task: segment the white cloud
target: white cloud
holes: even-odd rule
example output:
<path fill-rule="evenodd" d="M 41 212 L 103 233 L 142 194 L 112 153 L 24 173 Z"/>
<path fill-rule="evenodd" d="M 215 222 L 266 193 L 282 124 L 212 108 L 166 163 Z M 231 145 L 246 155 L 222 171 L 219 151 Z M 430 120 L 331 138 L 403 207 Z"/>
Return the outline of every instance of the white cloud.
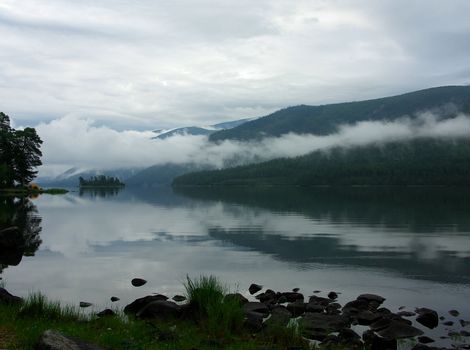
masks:
<path fill-rule="evenodd" d="M 95 126 L 92 121 L 71 115 L 37 126 L 37 130 L 43 141 L 44 165 L 41 170 L 41 175 L 53 175 L 72 167 L 78 167 L 88 169 L 106 169 L 144 167 L 156 164 L 175 163 L 179 164 L 192 163 L 220 168 L 227 164 L 242 164 L 282 157 L 293 157 L 307 154 L 316 150 L 326 150 L 334 146 L 349 147 L 394 141 L 404 141 L 420 137 L 449 138 L 461 138 L 470 136 L 470 116 L 460 115 L 448 120 L 440 120 L 433 114 L 425 113 L 415 118 L 405 118 L 391 122 L 383 121 L 365 121 L 350 125 L 340 125 L 337 133 L 325 136 L 290 134 L 275 138 L 266 138 L 261 141 L 241 142 L 228 140 L 220 143 L 212 143 L 204 136 L 178 135 L 164 139 L 150 139 L 155 135 L 151 132 L 128 131 L 118 131 L 105 126 Z"/>
<path fill-rule="evenodd" d="M 437 85 L 470 83 L 470 71 L 468 41 L 470 26 L 466 15 L 470 10 L 470 3 L 465 0 L 443 2 L 418 0 L 411 4 L 403 0 L 369 1 L 365 0 L 313 1 L 262 0 L 258 1 L 159 1 L 99 1 L 31 0 L 3 0 L 0 7 L 0 109 L 18 120 L 20 124 L 35 124 L 39 121 L 49 121 L 69 114 L 80 113 L 119 130 L 128 128 L 139 129 L 205 124 L 242 117 L 261 116 L 280 108 L 301 103 L 312 104 L 377 97 Z"/>

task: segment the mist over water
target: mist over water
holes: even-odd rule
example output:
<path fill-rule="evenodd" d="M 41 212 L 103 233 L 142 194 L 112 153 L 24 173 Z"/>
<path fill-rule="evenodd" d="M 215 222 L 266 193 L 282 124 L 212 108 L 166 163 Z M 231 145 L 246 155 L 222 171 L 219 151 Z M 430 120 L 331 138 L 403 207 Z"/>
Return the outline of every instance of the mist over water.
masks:
<path fill-rule="evenodd" d="M 221 168 L 228 165 L 240 165 L 283 157 L 294 157 L 304 155 L 317 150 L 326 150 L 336 147 L 351 147 L 424 138 L 432 138 L 449 140 L 470 137 L 470 116 L 461 114 L 449 119 L 440 119 L 439 115 L 429 112 L 420 114 L 414 118 L 406 117 L 392 121 L 363 121 L 353 124 L 339 125 L 336 133 L 324 136 L 291 133 L 278 137 L 267 137 L 257 141 L 244 142 L 231 140 L 215 143 L 208 140 L 207 136 L 177 135 L 163 139 L 151 139 L 155 135 L 150 131 L 117 131 L 105 126 L 97 126 L 90 120 L 74 116 L 67 116 L 48 123 L 39 124 L 36 129 L 43 140 L 44 165 L 40 170 L 40 175 L 56 175 L 72 167 L 78 167 L 84 169 L 111 169 L 127 167 L 145 167 L 170 163 L 179 164 L 192 164 L 215 168 Z"/>

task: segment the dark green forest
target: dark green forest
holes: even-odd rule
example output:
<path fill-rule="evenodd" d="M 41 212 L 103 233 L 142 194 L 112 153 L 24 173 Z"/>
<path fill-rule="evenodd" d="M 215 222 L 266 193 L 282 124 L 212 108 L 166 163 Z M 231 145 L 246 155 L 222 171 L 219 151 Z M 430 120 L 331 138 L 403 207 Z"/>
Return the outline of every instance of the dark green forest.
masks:
<path fill-rule="evenodd" d="M 295 185 L 299 186 L 378 185 L 470 185 L 470 139 L 452 140 L 422 139 L 416 139 L 408 142 L 395 142 L 350 148 L 337 147 L 327 151 L 317 151 L 301 157 L 277 159 L 261 163 L 213 171 L 206 171 L 186 174 L 174 179 L 173 186 L 251 185 Z"/>
<path fill-rule="evenodd" d="M 36 167 L 42 165 L 41 158 L 42 154 L 40 149 L 42 141 L 34 128 L 26 128 L 22 130 L 16 130 L 10 126 L 10 117 L 0 111 L 0 188 L 6 188 L 23 187 L 30 183 L 35 177 L 37 173 Z"/>
<path fill-rule="evenodd" d="M 236 140 L 251 140 L 266 137 L 277 137 L 288 133 L 326 135 L 337 132 L 338 125 L 345 124 L 352 124 L 360 121 L 373 120 L 394 120 L 406 116 L 413 116 L 419 112 L 432 111 L 438 112 L 441 118 L 450 118 L 461 112 L 470 114 L 470 86 L 444 86 L 407 93 L 402 95 L 363 101 L 342 103 L 314 106 L 303 105 L 285 108 L 269 115 L 243 124 L 234 128 L 216 132 L 209 136 L 211 141 L 221 141 L 229 139 Z"/>
<path fill-rule="evenodd" d="M 122 187 L 126 185 L 122 182 L 116 177 L 107 176 L 103 175 L 98 175 L 100 176 L 94 176 L 88 179 L 84 179 L 83 177 L 79 177 L 79 186 L 80 188 L 91 187 Z"/>

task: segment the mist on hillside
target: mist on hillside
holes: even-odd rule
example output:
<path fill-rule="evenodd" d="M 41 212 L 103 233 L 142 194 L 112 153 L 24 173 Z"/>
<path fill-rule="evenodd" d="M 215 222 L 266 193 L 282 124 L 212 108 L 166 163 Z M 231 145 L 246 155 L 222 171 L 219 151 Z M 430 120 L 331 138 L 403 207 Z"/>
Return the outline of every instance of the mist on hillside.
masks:
<path fill-rule="evenodd" d="M 155 135 L 150 131 L 117 131 L 105 126 L 95 126 L 91 120 L 72 116 L 68 116 L 38 125 L 37 130 L 43 141 L 43 165 L 40 170 L 40 175 L 45 176 L 56 175 L 72 167 L 79 167 L 85 169 L 107 169 L 141 167 L 168 163 L 179 164 L 192 164 L 213 168 L 240 165 L 283 157 L 294 157 L 304 155 L 317 150 L 326 150 L 336 147 L 351 147 L 390 142 L 403 141 L 420 138 L 456 139 L 470 137 L 470 116 L 462 114 L 450 119 L 441 120 L 438 115 L 429 112 L 420 114 L 414 118 L 406 117 L 393 121 L 364 121 L 353 124 L 339 125 L 336 133 L 324 136 L 307 135 L 289 133 L 280 137 L 271 137 L 256 141 L 243 142 L 230 140 L 217 143 L 209 142 L 207 136 L 177 135 L 162 140 L 151 138 Z"/>

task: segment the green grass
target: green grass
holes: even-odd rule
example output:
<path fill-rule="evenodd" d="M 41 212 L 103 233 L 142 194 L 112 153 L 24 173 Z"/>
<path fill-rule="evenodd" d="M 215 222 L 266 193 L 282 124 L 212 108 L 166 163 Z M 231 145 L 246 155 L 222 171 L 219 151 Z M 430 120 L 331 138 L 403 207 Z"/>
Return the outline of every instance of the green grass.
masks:
<path fill-rule="evenodd" d="M 96 344 L 109 350 L 189 350 L 194 348 L 201 350 L 227 349 L 232 350 L 256 350 L 263 349 L 282 350 L 289 346 L 299 346 L 308 350 L 307 342 L 302 339 L 296 327 L 270 327 L 257 334 L 253 334 L 244 328 L 244 316 L 242 308 L 235 300 L 224 297 L 228 289 L 214 276 L 202 276 L 192 281 L 188 276 L 185 286 L 188 299 L 187 312 L 193 312 L 193 317 L 185 317 L 173 320 L 142 320 L 131 317 L 118 310 L 116 316 L 98 318 L 94 314 L 86 313 L 76 306 L 66 305 L 51 300 L 37 292 L 28 296 L 22 305 L 10 305 L 0 304 L 0 335 L 5 332 L 10 336 L 4 337 L 0 336 L 0 348 L 11 349 L 32 350 L 43 332 L 48 329 L 56 330 L 69 337 Z"/>

